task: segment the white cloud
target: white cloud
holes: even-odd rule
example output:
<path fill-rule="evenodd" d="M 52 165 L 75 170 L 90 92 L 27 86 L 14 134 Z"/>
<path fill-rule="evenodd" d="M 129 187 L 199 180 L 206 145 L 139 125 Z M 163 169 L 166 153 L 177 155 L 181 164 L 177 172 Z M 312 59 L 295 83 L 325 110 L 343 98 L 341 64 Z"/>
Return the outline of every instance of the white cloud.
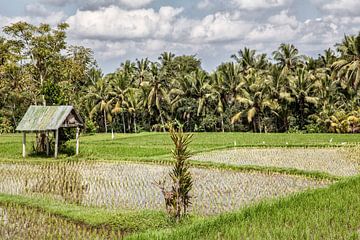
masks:
<path fill-rule="evenodd" d="M 47 10 L 44 5 L 37 3 L 30 3 L 25 6 L 25 11 L 28 15 L 37 16 L 47 16 L 51 15 L 51 11 Z"/>
<path fill-rule="evenodd" d="M 285 6 L 291 2 L 291 0 L 232 0 L 233 4 L 237 5 L 240 9 L 254 10 L 259 9 L 269 8 Z"/>
<path fill-rule="evenodd" d="M 191 39 L 197 42 L 210 42 L 225 41 L 234 40 L 239 38 L 243 38 L 246 33 L 251 29 L 252 25 L 248 22 L 241 20 L 238 14 L 232 14 L 224 12 L 217 12 L 219 13 L 212 14 L 205 17 L 200 21 L 192 27 L 190 34 Z"/>
<path fill-rule="evenodd" d="M 268 22 L 274 25 L 288 25 L 294 28 L 298 27 L 299 22 L 297 20 L 295 16 L 289 16 L 288 11 L 289 10 L 282 10 L 279 14 L 269 17 Z"/>
<path fill-rule="evenodd" d="M 203 9 L 207 8 L 213 4 L 209 1 L 211 0 L 201 0 L 197 5 L 198 9 Z"/>
<path fill-rule="evenodd" d="M 94 11 L 82 11 L 78 10 L 75 15 L 71 16 L 67 21 L 71 25 L 70 33 L 78 38 L 101 39 L 114 40 L 133 39 L 154 38 L 165 37 L 171 34 L 172 28 L 172 23 L 175 19 L 175 16 L 179 14 L 182 10 L 181 8 L 165 7 L 161 7 L 158 12 L 151 9 L 125 10 L 115 6 L 109 6 L 111 7 L 104 8 Z"/>
<path fill-rule="evenodd" d="M 49 5 L 60 6 L 64 6 L 70 4 L 75 4 L 81 8 L 84 9 L 90 9 L 94 10 L 99 8 L 102 7 L 107 7 L 111 5 L 121 6 L 131 8 L 138 8 L 143 7 L 149 4 L 155 0 L 85 0 L 87 1 L 81 0 L 40 0 L 41 2 Z"/>
<path fill-rule="evenodd" d="M 74 2 L 74 0 L 40 0 L 41 3 L 52 5 L 59 6 L 63 6 L 69 3 Z"/>
<path fill-rule="evenodd" d="M 358 0 L 334 0 L 330 1 L 327 1 L 327 2 L 323 7 L 324 10 L 328 10 L 332 12 L 341 11 L 343 11 L 356 14 L 359 15 L 360 11 L 360 1 Z"/>
<path fill-rule="evenodd" d="M 137 8 L 145 6 L 151 3 L 154 0 L 119 0 L 120 3 L 126 6 L 134 8 Z"/>
<path fill-rule="evenodd" d="M 288 25 L 283 25 L 277 26 L 270 24 L 265 24 L 267 25 L 263 25 L 259 26 L 248 34 L 247 36 L 247 40 L 251 40 L 250 41 L 259 43 L 260 42 L 279 42 L 277 43 L 285 42 L 289 42 L 294 40 L 299 30 L 298 29 L 294 29 Z"/>
<path fill-rule="evenodd" d="M 311 0 L 312 3 L 316 6 L 323 11 L 342 16 L 345 14 L 359 15 L 360 9 L 360 1 L 358 0 Z"/>

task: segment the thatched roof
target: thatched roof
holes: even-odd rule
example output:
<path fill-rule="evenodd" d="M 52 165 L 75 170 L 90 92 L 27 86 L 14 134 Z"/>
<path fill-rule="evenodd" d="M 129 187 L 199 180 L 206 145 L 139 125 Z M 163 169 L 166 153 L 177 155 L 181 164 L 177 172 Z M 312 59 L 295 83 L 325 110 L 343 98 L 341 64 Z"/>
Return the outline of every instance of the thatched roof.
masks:
<path fill-rule="evenodd" d="M 56 130 L 62 127 L 79 127 L 83 126 L 83 121 L 81 118 L 72 106 L 30 106 L 22 119 L 16 129 L 18 131 L 29 131 L 27 132 L 36 131 L 41 131 Z"/>

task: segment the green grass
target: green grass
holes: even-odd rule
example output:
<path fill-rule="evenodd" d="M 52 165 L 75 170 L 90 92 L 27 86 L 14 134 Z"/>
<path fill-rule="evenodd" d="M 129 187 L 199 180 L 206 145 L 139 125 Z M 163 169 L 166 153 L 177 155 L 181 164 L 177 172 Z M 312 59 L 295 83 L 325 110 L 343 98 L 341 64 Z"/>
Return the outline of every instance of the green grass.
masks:
<path fill-rule="evenodd" d="M 302 193 L 293 195 L 279 200 L 265 201 L 259 204 L 249 207 L 237 212 L 225 214 L 205 220 L 199 220 L 189 225 L 161 231 L 149 231 L 145 233 L 129 236 L 128 239 L 360 239 L 360 176 L 339 182 L 327 188 L 309 191 Z"/>
<path fill-rule="evenodd" d="M 56 201 L 52 199 L 41 197 L 29 197 L 16 195 L 12 195 L 0 193 L 0 208 L 2 204 L 11 203 L 26 207 L 34 208 L 53 215 L 64 218 L 77 223 L 81 223 L 93 227 L 109 227 L 129 233 L 129 232 L 142 231 L 152 229 L 161 229 L 167 227 L 172 227 L 176 224 L 169 220 L 165 212 L 148 210 L 136 211 L 125 211 L 109 210 L 102 208 L 88 207 Z M 192 217 L 188 222 L 193 221 Z"/>
<path fill-rule="evenodd" d="M 105 160 L 167 160 L 171 158 L 169 153 L 172 148 L 172 143 L 167 133 L 141 133 L 139 134 L 116 134 L 116 138 L 111 141 L 111 134 L 101 134 L 81 136 L 80 141 L 80 158 L 84 159 Z M 234 147 L 236 141 L 236 147 L 320 147 L 341 146 L 342 144 L 349 145 L 360 142 L 360 135 L 354 134 L 277 134 L 227 133 L 195 133 L 191 146 L 191 150 L 195 153 Z M 0 135 L 0 158 L 5 159 L 21 159 L 22 144 L 21 143 L 21 134 L 8 134 L 4 135 Z M 34 142 L 34 134 L 30 134 L 27 138 L 27 148 L 28 154 L 31 150 L 31 143 Z M 70 144 L 74 145 L 74 141 Z M 60 157 L 67 157 L 63 155 Z M 37 159 L 33 157 L 30 159 Z"/>

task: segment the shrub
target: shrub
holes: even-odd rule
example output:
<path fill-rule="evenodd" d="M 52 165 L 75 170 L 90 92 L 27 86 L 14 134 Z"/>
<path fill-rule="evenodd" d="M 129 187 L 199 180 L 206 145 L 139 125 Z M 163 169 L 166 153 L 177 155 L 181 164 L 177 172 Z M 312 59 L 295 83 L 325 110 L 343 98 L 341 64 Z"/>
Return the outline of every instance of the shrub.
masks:
<path fill-rule="evenodd" d="M 171 125 L 170 130 L 170 136 L 175 146 L 176 147 L 172 150 L 173 158 L 175 159 L 175 163 L 173 168 L 169 175 L 172 181 L 171 190 L 167 190 L 165 186 L 166 184 L 166 179 L 163 180 L 156 183 L 161 190 L 164 197 L 167 212 L 178 221 L 179 221 L 181 217 L 186 215 L 188 207 L 191 205 L 191 197 L 190 192 L 192 188 L 193 184 L 191 173 L 189 171 L 189 165 L 187 160 L 191 157 L 191 153 L 188 149 L 188 145 L 191 143 L 192 134 L 184 134 L 182 127 L 177 130 L 175 130 Z"/>

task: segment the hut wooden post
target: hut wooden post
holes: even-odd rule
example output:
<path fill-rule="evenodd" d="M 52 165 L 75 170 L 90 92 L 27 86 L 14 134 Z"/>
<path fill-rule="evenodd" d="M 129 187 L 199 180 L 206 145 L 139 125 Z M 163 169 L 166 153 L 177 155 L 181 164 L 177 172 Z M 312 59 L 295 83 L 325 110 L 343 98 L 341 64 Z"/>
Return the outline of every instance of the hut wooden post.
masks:
<path fill-rule="evenodd" d="M 57 158 L 58 152 L 58 144 L 59 136 L 58 135 L 59 131 L 58 128 L 55 132 L 55 150 L 54 157 Z"/>
<path fill-rule="evenodd" d="M 24 159 L 26 156 L 26 133 L 24 130 L 23 134 L 22 143 L 22 155 Z"/>
<path fill-rule="evenodd" d="M 49 133 L 50 132 L 46 131 L 46 153 L 48 157 L 49 155 Z"/>
<path fill-rule="evenodd" d="M 78 126 L 76 129 L 76 155 L 80 154 L 79 153 L 79 132 L 80 130 Z"/>

